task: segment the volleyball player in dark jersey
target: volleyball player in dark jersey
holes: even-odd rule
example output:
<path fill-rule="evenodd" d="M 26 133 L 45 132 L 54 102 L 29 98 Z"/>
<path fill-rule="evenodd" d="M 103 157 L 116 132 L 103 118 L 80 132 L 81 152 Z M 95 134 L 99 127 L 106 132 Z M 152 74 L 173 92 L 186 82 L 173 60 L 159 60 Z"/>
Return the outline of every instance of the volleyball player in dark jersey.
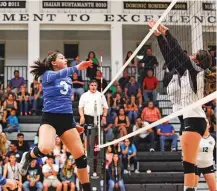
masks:
<path fill-rule="evenodd" d="M 194 61 L 190 59 L 182 49 L 177 40 L 173 37 L 168 28 L 162 25 L 159 25 L 158 30 L 154 31 L 158 38 L 164 38 L 167 42 L 174 55 L 179 62 L 180 63 L 174 66 L 174 67 L 181 77 L 180 76 L 181 86 L 181 105 L 183 108 L 191 104 L 204 97 L 204 90 L 205 70 L 211 66 L 211 57 L 207 50 L 199 50 L 196 54 Z M 183 114 L 185 131 L 183 132 L 181 145 L 183 153 L 184 179 L 184 191 L 194 191 L 198 188 L 195 188 L 196 174 L 195 176 L 196 171 L 195 167 L 198 153 L 199 149 L 199 144 L 202 137 L 206 129 L 206 117 L 205 113 L 201 107 L 200 107 L 190 109 Z M 148 24 L 152 28 L 156 22 L 151 20 Z"/>

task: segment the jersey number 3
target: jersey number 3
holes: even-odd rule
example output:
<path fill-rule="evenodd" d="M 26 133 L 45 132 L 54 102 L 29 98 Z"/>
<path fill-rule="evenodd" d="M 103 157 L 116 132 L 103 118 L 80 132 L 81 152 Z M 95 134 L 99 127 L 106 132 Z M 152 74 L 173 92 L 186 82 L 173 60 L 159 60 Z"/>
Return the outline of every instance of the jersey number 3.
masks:
<path fill-rule="evenodd" d="M 203 147 L 203 152 L 208 152 L 208 147 Z"/>
<path fill-rule="evenodd" d="M 60 93 L 63 95 L 67 95 L 69 88 L 68 84 L 64 81 L 62 81 L 61 80 L 60 85 L 63 86 L 63 90 L 60 90 Z"/>

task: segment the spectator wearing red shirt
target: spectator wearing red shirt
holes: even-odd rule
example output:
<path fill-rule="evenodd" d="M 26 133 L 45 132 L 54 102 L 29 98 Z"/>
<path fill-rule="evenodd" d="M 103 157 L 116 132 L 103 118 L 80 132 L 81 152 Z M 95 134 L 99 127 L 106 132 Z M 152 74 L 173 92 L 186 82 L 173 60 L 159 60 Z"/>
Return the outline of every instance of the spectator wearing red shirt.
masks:
<path fill-rule="evenodd" d="M 149 97 L 152 96 L 152 100 L 155 104 L 156 103 L 157 93 L 156 89 L 157 89 L 159 83 L 157 78 L 154 76 L 153 75 L 153 71 L 151 70 L 148 71 L 148 76 L 146 77 L 145 78 L 143 82 L 143 87 L 144 89 L 143 94 L 145 103 L 146 102 L 150 101 Z"/>

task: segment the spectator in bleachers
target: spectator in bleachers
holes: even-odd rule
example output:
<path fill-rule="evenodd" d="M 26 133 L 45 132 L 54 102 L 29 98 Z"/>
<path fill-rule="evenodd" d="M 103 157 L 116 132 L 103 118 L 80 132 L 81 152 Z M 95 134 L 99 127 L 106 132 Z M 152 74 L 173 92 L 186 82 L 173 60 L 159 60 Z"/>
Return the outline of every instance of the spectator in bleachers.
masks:
<path fill-rule="evenodd" d="M 107 84 L 107 82 L 105 78 L 102 78 L 102 72 L 98 70 L 97 69 L 95 80 L 96 80 L 98 85 L 97 88 L 98 91 L 101 92 L 101 77 L 102 79 L 102 90 L 104 90 L 106 88 Z"/>
<path fill-rule="evenodd" d="M 125 99 L 121 97 L 120 93 L 116 93 L 114 96 L 112 103 L 113 102 L 112 106 L 111 111 L 113 118 L 114 118 L 116 117 L 118 112 L 121 107 L 125 108 L 124 107 L 126 103 L 125 100 Z"/>
<path fill-rule="evenodd" d="M 110 146 L 109 145 L 106 149 L 106 168 L 107 170 L 112 161 L 113 156 L 112 147 Z"/>
<path fill-rule="evenodd" d="M 63 152 L 63 145 L 62 141 L 61 141 L 59 136 L 57 136 L 55 141 L 55 145 L 53 150 L 53 154 L 55 158 L 55 164 L 60 168 L 62 168 L 64 164 L 65 160 L 65 157 L 62 155 L 66 154 Z"/>
<path fill-rule="evenodd" d="M 1 123 L 4 115 L 4 108 L 3 103 L 4 102 L 0 101 L 0 123 Z M 0 131 L 2 132 L 2 128 L 0 127 Z M 1 126 L 1 124 L 0 125 Z"/>
<path fill-rule="evenodd" d="M 125 187 L 123 179 L 124 171 L 124 169 L 122 165 L 121 166 L 121 161 L 118 154 L 116 153 L 113 154 L 112 162 L 109 166 L 109 181 L 108 183 L 109 187 L 108 191 L 113 191 L 115 187 L 116 189 L 119 188 L 120 188 L 120 191 L 125 191 Z"/>
<path fill-rule="evenodd" d="M 152 51 L 152 49 L 151 48 L 147 48 L 146 51 L 146 53 L 143 58 L 140 62 L 141 64 L 142 62 L 142 66 L 140 68 L 141 79 L 140 79 L 142 84 L 143 81 L 145 79 L 143 78 L 147 76 L 148 69 L 149 71 L 151 69 L 154 73 L 154 70 L 159 64 L 155 56 L 153 56 Z"/>
<path fill-rule="evenodd" d="M 121 86 L 119 85 L 117 85 L 117 94 L 118 92 L 121 96 L 121 98 L 125 99 L 126 97 L 124 92 Z"/>
<path fill-rule="evenodd" d="M 130 78 L 128 75 L 128 72 L 126 70 L 123 72 L 123 76 L 118 80 L 120 81 L 118 81 L 120 86 L 122 89 L 123 91 L 125 87 L 128 82 L 129 82 Z"/>
<path fill-rule="evenodd" d="M 18 119 L 16 115 L 16 111 L 17 110 L 13 109 L 10 111 L 10 115 L 7 119 L 7 126 L 4 130 L 4 132 L 12 133 L 13 132 L 18 132 L 20 129 L 19 122 L 18 124 Z"/>
<path fill-rule="evenodd" d="M 113 153 L 117 153 L 122 161 L 122 154 L 121 147 L 121 143 L 120 142 L 113 145 Z"/>
<path fill-rule="evenodd" d="M 59 169 L 58 165 L 54 164 L 53 156 L 52 155 L 48 155 L 48 158 L 46 162 L 48 164 L 43 165 L 42 170 L 44 176 L 43 189 L 44 187 L 43 191 L 48 191 L 48 188 L 52 186 L 52 187 L 56 188 L 56 191 L 61 191 L 62 187 L 62 185 L 60 181 L 59 181 L 57 177 Z"/>
<path fill-rule="evenodd" d="M 26 180 L 23 184 L 23 189 L 24 191 L 28 191 L 33 190 L 31 189 L 35 187 L 37 190 L 38 191 L 42 191 L 43 189 L 43 185 L 41 181 L 40 180 L 42 175 L 42 171 L 40 167 L 37 167 L 37 160 L 36 159 L 32 160 L 29 168 L 27 172 Z"/>
<path fill-rule="evenodd" d="M 11 154 L 14 154 L 16 158 L 16 161 L 19 163 L 21 161 L 22 155 L 23 153 L 17 149 L 17 145 L 16 142 L 11 142 L 10 147 L 10 151 L 7 152 L 6 156 L 5 161 L 8 162 L 8 160 Z"/>
<path fill-rule="evenodd" d="M 4 105 L 4 111 L 3 120 L 2 118 L 3 123 L 6 123 L 6 120 L 8 116 L 9 115 L 12 108 L 16 109 L 17 111 L 17 102 L 16 102 L 12 93 L 9 93 L 7 98 L 4 102 L 3 107 Z"/>
<path fill-rule="evenodd" d="M 4 161 L 4 160 L 2 156 L 0 156 L 0 176 L 3 176 L 3 171 L 4 165 L 3 167 Z"/>
<path fill-rule="evenodd" d="M 127 70 L 130 75 L 131 76 L 135 76 L 137 72 L 137 61 L 136 57 L 134 57 L 131 62 L 127 67 Z M 132 54 L 133 52 L 132 51 L 128 51 L 126 56 L 125 59 L 124 65 L 125 64 Z"/>
<path fill-rule="evenodd" d="M 20 115 L 22 116 L 23 114 L 28 115 L 28 111 L 29 113 L 29 114 L 31 113 L 27 110 L 29 110 L 29 96 L 30 96 L 28 92 L 26 91 L 26 87 L 23 85 L 21 85 L 20 92 L 18 94 L 19 105 Z"/>
<path fill-rule="evenodd" d="M 137 168 L 137 158 L 136 160 L 137 151 L 135 146 L 130 139 L 126 139 L 125 138 L 124 143 L 121 144 L 122 155 L 122 159 L 124 167 L 124 172 L 127 174 L 130 169 L 130 165 L 133 164 L 134 166 L 134 171 L 135 173 L 139 173 L 138 169 Z"/>
<path fill-rule="evenodd" d="M 6 134 L 3 132 L 1 132 L 0 135 L 0 147 L 4 148 L 5 146 L 6 150 L 6 151 L 5 155 L 10 149 L 10 147 L 11 141 L 8 140 Z"/>
<path fill-rule="evenodd" d="M 38 79 L 34 79 L 33 83 L 31 83 L 30 92 L 30 99 L 31 99 L 33 104 L 32 107 L 32 111 L 33 115 L 35 115 L 39 105 L 43 102 L 42 101 L 43 97 L 42 99 L 43 93 L 42 88 L 42 84 L 38 82 Z"/>
<path fill-rule="evenodd" d="M 129 98 L 131 95 L 135 95 L 139 103 L 139 107 L 143 106 L 142 105 L 142 97 L 141 90 L 139 85 L 136 81 L 134 76 L 131 76 L 130 79 L 130 81 L 126 84 L 125 89 L 126 96 Z"/>
<path fill-rule="evenodd" d="M 117 94 L 117 86 L 119 85 L 117 81 L 113 81 L 115 82 L 110 86 L 109 90 L 110 90 L 112 94 L 113 96 L 116 92 Z"/>
<path fill-rule="evenodd" d="M 76 66 L 76 65 L 80 64 L 81 61 L 79 55 L 75 56 L 73 61 L 70 63 L 70 67 Z M 79 74 L 79 76 L 80 76 L 80 75 Z"/>
<path fill-rule="evenodd" d="M 10 85 L 7 85 L 6 90 L 3 94 L 3 96 L 1 100 L 4 101 L 8 98 L 8 97 L 11 92 L 14 96 L 15 95 L 11 90 L 11 89 Z"/>
<path fill-rule="evenodd" d="M 18 191 L 22 191 L 22 177 L 19 172 L 18 163 L 16 160 L 17 159 L 15 154 L 11 153 L 9 157 L 10 158 L 9 162 L 6 163 L 4 167 L 4 171 L 3 176 L 8 179 L 10 179 L 17 180 L 19 183 L 18 187 Z M 3 186 L 3 190 L 6 191 L 7 191 L 7 188 Z"/>
<path fill-rule="evenodd" d="M 141 115 L 143 121 L 145 121 L 149 123 L 151 123 L 156 121 L 160 119 L 161 119 L 161 114 L 159 109 L 155 106 L 154 107 L 154 103 L 151 101 L 149 101 L 147 107 L 144 108 Z"/>
<path fill-rule="evenodd" d="M 136 119 L 138 116 L 139 115 L 138 110 L 138 103 L 136 103 L 136 97 L 133 95 L 131 95 L 130 100 L 125 106 L 125 110 L 128 114 L 128 117 L 131 123 L 135 124 Z"/>
<path fill-rule="evenodd" d="M 216 67 L 216 50 L 212 48 L 212 49 L 209 50 L 209 52 L 212 58 L 212 67 Z"/>
<path fill-rule="evenodd" d="M 17 136 L 17 149 L 22 152 L 25 153 L 23 152 L 29 151 L 29 146 L 27 142 L 24 142 L 24 134 L 22 133 L 18 133 Z"/>
<path fill-rule="evenodd" d="M 68 158 L 65 162 L 64 167 L 61 169 L 60 174 L 60 178 L 62 182 L 63 186 L 63 191 L 68 191 L 68 187 L 70 187 L 70 191 L 75 191 L 75 176 L 73 164 L 71 159 Z"/>
<path fill-rule="evenodd" d="M 86 76 L 92 80 L 93 79 L 96 77 L 97 69 L 97 68 L 99 65 L 98 59 L 96 57 L 95 53 L 92 51 L 91 50 L 88 54 L 88 59 L 87 57 L 86 61 L 92 61 L 93 65 L 92 63 L 92 66 L 88 67 L 87 70 Z"/>
<path fill-rule="evenodd" d="M 127 133 L 127 129 L 129 128 L 130 124 L 129 118 L 125 115 L 125 111 L 124 108 L 121 107 L 118 112 L 118 114 L 115 119 L 115 126 L 120 133 L 120 137 L 125 136 Z"/>
<path fill-rule="evenodd" d="M 148 70 L 147 77 L 145 77 L 143 82 L 143 86 L 144 92 L 143 90 L 144 101 L 148 102 L 149 100 L 150 102 L 150 96 L 152 97 L 152 101 L 156 104 L 157 95 L 157 91 L 158 85 L 159 84 L 158 80 L 154 75 L 153 77 L 153 72 L 152 70 Z"/>
<path fill-rule="evenodd" d="M 10 141 L 7 140 L 5 136 L 5 134 L 4 136 L 2 132 L 0 135 L 0 155 L 2 158 L 4 160 L 7 153 L 8 153 L 10 145 Z"/>
<path fill-rule="evenodd" d="M 16 70 L 14 72 L 14 79 L 13 77 L 10 81 L 10 85 L 12 92 L 16 93 L 17 94 L 21 86 L 21 85 L 25 85 L 26 84 L 24 78 L 19 76 L 19 72 L 20 71 Z"/>
<path fill-rule="evenodd" d="M 149 142 L 150 144 L 150 149 L 149 147 L 150 152 L 154 152 L 155 151 L 154 147 L 155 149 L 155 134 L 153 130 L 151 129 L 147 129 L 149 130 L 143 131 L 143 132 L 139 134 L 134 137 L 134 144 L 135 144 L 137 151 L 139 147 L 139 144 L 142 142 Z M 135 131 L 148 125 L 148 123 L 147 122 L 143 122 L 140 116 L 136 119 L 136 123 L 133 128 L 133 131 Z"/>
<path fill-rule="evenodd" d="M 104 125 L 105 137 L 106 141 L 110 141 L 113 140 L 114 136 L 113 129 L 114 122 L 113 124 L 114 119 L 113 121 L 111 114 L 108 113 L 106 119 L 106 124 Z"/>
<path fill-rule="evenodd" d="M 80 97 L 84 92 L 84 81 L 82 80 L 82 76 L 77 76 L 79 75 L 75 72 L 74 74 L 73 72 L 72 79 L 72 85 L 73 83 L 72 91 L 72 95 L 74 99 L 75 95 L 75 94 Z"/>
<path fill-rule="evenodd" d="M 165 141 L 168 140 L 172 140 L 171 151 L 176 151 L 177 145 L 177 143 L 178 135 L 176 134 L 175 133 L 174 127 L 170 124 L 169 125 L 168 121 L 162 124 L 157 127 L 157 133 L 160 137 L 160 147 L 162 152 L 164 152 L 165 147 L 164 149 Z"/>

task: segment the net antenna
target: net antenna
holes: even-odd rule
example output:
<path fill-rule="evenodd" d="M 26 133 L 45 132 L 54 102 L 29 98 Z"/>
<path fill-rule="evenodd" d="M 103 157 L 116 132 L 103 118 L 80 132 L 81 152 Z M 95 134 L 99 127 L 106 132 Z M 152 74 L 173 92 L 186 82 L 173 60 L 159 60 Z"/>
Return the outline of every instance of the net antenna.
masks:
<path fill-rule="evenodd" d="M 159 24 L 163 21 L 168 14 L 177 2 L 179 0 L 172 0 L 172 1 L 168 7 L 162 15 L 158 20 L 152 29 L 150 29 L 149 33 L 148 33 L 139 45 L 129 58 L 122 67 L 117 73 L 116 75 L 107 86 L 103 91 L 102 93 L 105 94 L 106 92 L 110 87 L 117 79 L 128 65 L 129 65 L 134 58 L 143 46 L 149 39 L 157 28 Z"/>

